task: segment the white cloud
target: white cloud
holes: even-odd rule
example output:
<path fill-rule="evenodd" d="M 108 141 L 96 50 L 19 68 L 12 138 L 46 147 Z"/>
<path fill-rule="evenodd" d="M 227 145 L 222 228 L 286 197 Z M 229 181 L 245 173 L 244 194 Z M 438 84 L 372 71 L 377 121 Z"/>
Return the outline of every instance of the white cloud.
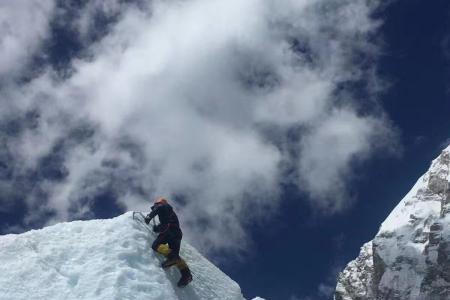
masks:
<path fill-rule="evenodd" d="M 367 158 L 372 152 L 373 139 L 390 131 L 381 118 L 369 113 L 359 114 L 355 102 L 371 100 L 351 98 L 351 90 L 343 88 L 347 98 L 337 94 L 338 87 L 347 81 L 363 79 L 367 70 L 353 59 L 357 52 L 377 53 L 367 37 L 377 28 L 377 23 L 369 18 L 372 8 L 367 1 L 244 1 L 193 0 L 189 1 L 152 1 L 146 7 L 114 3 L 106 8 L 94 1 L 79 13 L 80 18 L 75 23 L 81 36 L 87 39 L 95 28 L 89 17 L 100 11 L 114 17 L 120 7 L 121 14 L 102 39 L 84 49 L 85 56 L 72 60 L 69 72 L 63 77 L 49 68 L 27 85 L 10 88 L 8 96 L 16 113 L 34 109 L 39 112 L 38 126 L 22 131 L 14 147 L 27 169 L 37 165 L 42 157 L 58 148 L 64 158 L 61 163 L 68 174 L 60 181 L 45 180 L 41 187 L 50 198 L 46 205 L 36 205 L 36 197 L 29 197 L 29 207 L 35 207 L 34 217 L 54 209 L 56 220 L 89 213 L 92 195 L 107 188 L 113 189 L 128 209 L 146 208 L 148 200 L 158 195 L 177 196 L 186 200 L 177 203 L 188 236 L 205 250 L 238 250 L 246 247 L 245 225 L 265 216 L 279 204 L 279 184 L 283 179 L 281 164 L 287 161 L 298 169 L 298 185 L 311 196 L 312 204 L 328 212 L 337 212 L 346 206 L 346 177 L 351 175 L 353 160 Z M 294 130 L 300 132 L 300 140 L 281 139 L 299 153 L 295 161 L 282 149 L 286 146 L 267 139 L 260 128 L 276 128 L 283 136 Z M 94 132 L 90 134 L 77 128 L 87 125 Z"/>
<path fill-rule="evenodd" d="M 318 208 L 330 213 L 336 212 L 350 204 L 352 199 L 347 193 L 346 184 L 352 175 L 352 163 L 366 158 L 375 151 L 388 146 L 386 138 L 391 136 L 391 131 L 382 120 L 369 117 L 361 117 L 350 109 L 340 109 L 330 112 L 323 120 L 319 119 L 316 125 L 311 128 L 301 143 L 302 154 L 299 160 L 299 167 L 301 179 L 301 187 L 311 194 Z"/>
<path fill-rule="evenodd" d="M 15 1 L 0 1 L 0 80 L 3 77 L 13 77 L 24 67 L 46 37 L 47 37 L 49 24 L 54 8 L 54 1 L 24 0 L 19 0 Z"/>

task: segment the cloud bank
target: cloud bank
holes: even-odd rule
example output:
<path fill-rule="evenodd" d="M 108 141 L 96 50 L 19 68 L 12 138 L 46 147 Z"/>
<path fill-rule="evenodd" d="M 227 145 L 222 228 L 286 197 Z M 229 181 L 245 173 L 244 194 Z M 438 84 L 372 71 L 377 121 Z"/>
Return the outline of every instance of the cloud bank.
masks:
<path fill-rule="evenodd" d="M 218 0 L 156 1 L 119 2 L 90 1 L 87 5 L 31 1 L 3 7 L 0 21 L 8 34 L 0 35 L 1 66 L 0 75 L 19 74 L 1 81 L 1 117 L 3 149 L 0 156 L 4 172 L 0 181 L 3 194 L 13 193 L 19 185 L 24 193 L 0 198 L 2 207 L 13 207 L 10 201 L 23 201 L 29 211 L 24 220 L 25 226 L 50 218 L 49 222 L 100 215 L 96 208 L 111 205 L 123 209 L 148 209 L 149 200 L 161 194 L 174 199 L 190 239 L 205 251 L 244 250 L 247 240 L 245 226 L 269 215 L 279 204 L 283 184 L 294 184 L 306 195 L 313 207 L 325 213 L 337 213 L 349 204 L 348 181 L 351 177 L 355 161 L 361 161 L 390 146 L 395 134 L 376 102 L 380 82 L 376 75 L 377 46 L 374 42 L 379 22 L 371 17 L 378 1 L 269 0 L 265 1 Z M 69 29 L 66 34 L 80 46 L 63 66 L 50 63 L 62 52 L 47 53 L 49 44 L 57 43 L 55 30 L 59 25 Z M 30 73 L 30 63 L 37 57 L 47 57 L 34 74 L 21 81 L 21 73 Z M 23 18 L 11 15 L 26 14 L 29 21 L 24 27 L 20 23 Z"/>

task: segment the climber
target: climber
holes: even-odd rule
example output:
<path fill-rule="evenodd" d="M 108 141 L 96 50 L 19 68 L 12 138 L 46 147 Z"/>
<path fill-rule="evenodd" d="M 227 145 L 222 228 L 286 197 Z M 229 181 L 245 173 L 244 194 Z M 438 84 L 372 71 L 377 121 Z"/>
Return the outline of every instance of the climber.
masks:
<path fill-rule="evenodd" d="M 162 263 L 162 268 L 167 268 L 171 266 L 176 265 L 181 273 L 181 277 L 177 285 L 180 287 L 184 287 L 192 281 L 192 275 L 189 268 L 184 260 L 179 255 L 182 236 L 182 232 L 180 228 L 178 218 L 172 207 L 165 198 L 158 198 L 156 200 L 151 208 L 152 211 L 145 217 L 145 221 L 148 225 L 152 219 L 158 214 L 160 225 L 153 225 L 153 231 L 159 233 L 152 245 L 153 250 L 167 257 L 167 260 Z"/>

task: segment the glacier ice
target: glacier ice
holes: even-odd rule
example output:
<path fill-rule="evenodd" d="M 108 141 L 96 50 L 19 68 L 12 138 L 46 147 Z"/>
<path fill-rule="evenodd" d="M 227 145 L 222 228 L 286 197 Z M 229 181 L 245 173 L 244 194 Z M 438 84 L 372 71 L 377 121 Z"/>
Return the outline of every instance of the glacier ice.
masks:
<path fill-rule="evenodd" d="M 145 224 L 133 220 L 132 213 L 129 212 L 112 219 L 66 222 L 16 235 L 12 234 L 0 236 L 0 299 L 5 300 L 38 299 L 53 300 L 61 299 L 118 300 L 128 299 L 165 300 L 177 299 L 194 300 L 212 299 L 231 300 L 244 300 L 239 285 L 231 279 L 189 245 L 183 241 L 181 255 L 188 263 L 193 273 L 194 280 L 190 285 L 182 289 L 175 286 L 180 276 L 175 267 L 164 271 L 160 266 L 162 258 L 151 250 L 153 234 Z"/>

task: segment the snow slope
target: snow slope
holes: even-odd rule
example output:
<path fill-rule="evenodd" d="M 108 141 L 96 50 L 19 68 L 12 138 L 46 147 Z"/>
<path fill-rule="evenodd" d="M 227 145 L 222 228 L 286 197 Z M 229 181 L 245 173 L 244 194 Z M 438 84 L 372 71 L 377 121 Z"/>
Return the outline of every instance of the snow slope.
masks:
<path fill-rule="evenodd" d="M 349 263 L 339 277 L 335 295 L 336 300 L 376 299 L 403 300 L 439 300 L 450 299 L 450 152 L 450 145 L 438 158 L 434 160 L 429 169 L 417 182 L 411 190 L 400 202 L 383 223 L 378 233 L 373 240 L 362 247 L 359 257 L 355 260 Z"/>
<path fill-rule="evenodd" d="M 152 251 L 151 244 L 154 235 L 144 223 L 134 220 L 130 212 L 115 218 L 104 220 L 80 221 L 63 223 L 18 235 L 6 235 L 0 237 L 0 299 L 5 300 L 36 299 L 58 299 L 121 300 L 125 299 L 168 300 L 174 299 L 195 300 L 211 299 L 232 300 L 244 300 L 240 288 L 236 283 L 186 243 L 182 243 L 181 256 L 186 259 L 193 273 L 194 281 L 182 290 L 175 285 L 180 276 L 176 267 L 165 271 L 160 267 L 162 257 Z"/>

